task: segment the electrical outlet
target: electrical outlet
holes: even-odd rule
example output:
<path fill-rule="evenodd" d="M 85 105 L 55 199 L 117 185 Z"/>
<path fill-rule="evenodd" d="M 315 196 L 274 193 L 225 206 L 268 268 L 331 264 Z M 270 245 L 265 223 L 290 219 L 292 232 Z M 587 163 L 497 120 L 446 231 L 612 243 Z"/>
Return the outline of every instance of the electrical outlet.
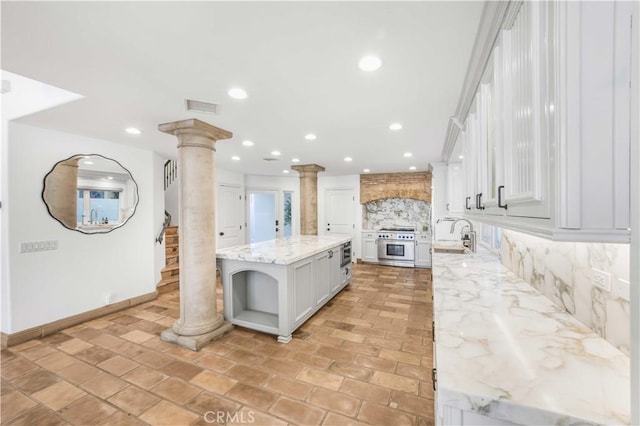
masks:
<path fill-rule="evenodd" d="M 592 268 L 591 276 L 592 282 L 595 286 L 600 288 L 606 291 L 611 291 L 611 276 L 609 273 L 599 270 L 595 268 Z"/>
<path fill-rule="evenodd" d="M 616 298 L 620 298 L 630 302 L 630 282 L 623 279 L 619 278 L 614 281 L 613 287 L 611 293 L 612 297 Z"/>
<path fill-rule="evenodd" d="M 105 304 L 107 305 L 113 303 L 114 297 L 113 293 L 107 293 L 105 296 Z"/>
<path fill-rule="evenodd" d="M 40 241 L 24 242 L 20 243 L 19 249 L 20 253 L 25 253 L 43 251 L 53 250 L 57 250 L 58 246 L 58 240 L 49 240 L 47 241 Z"/>

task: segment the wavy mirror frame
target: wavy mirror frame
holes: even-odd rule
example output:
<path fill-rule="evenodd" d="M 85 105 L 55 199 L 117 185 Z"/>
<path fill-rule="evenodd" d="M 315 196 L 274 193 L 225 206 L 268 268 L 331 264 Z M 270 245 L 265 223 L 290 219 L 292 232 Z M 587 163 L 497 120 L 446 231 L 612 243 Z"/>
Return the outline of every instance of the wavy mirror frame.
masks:
<path fill-rule="evenodd" d="M 136 212 L 139 201 L 139 191 L 137 183 L 129 170 L 116 160 L 99 154 L 77 154 L 57 162 L 45 176 L 43 182 L 42 199 L 50 216 L 67 229 L 73 230 L 87 235 L 96 234 L 106 234 L 125 225 Z M 117 223 L 93 223 L 93 209 L 90 210 L 89 224 L 85 224 L 85 218 L 83 214 L 81 224 L 77 220 L 77 207 L 79 167 L 78 162 L 93 157 L 97 157 L 105 161 L 111 161 L 122 169 L 121 175 L 127 174 L 132 183 L 132 195 L 134 199 L 131 206 L 126 206 L 127 213 L 126 217 Z M 108 187 L 101 188 L 95 187 L 85 189 L 89 191 L 100 191 L 117 192 Z M 98 174 L 103 173 L 107 175 L 111 173 L 95 170 L 94 173 Z M 96 214 L 97 221 L 102 222 L 100 216 Z"/>

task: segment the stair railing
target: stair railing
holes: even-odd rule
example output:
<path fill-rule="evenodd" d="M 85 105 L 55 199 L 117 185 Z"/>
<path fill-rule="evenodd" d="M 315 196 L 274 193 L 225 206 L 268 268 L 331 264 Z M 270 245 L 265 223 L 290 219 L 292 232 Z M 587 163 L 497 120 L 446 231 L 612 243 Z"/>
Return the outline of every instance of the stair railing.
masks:
<path fill-rule="evenodd" d="M 171 215 L 165 210 L 164 214 L 165 216 L 164 223 L 163 221 L 162 227 L 155 241 L 160 244 L 162 244 L 164 237 L 165 232 L 167 227 L 170 226 L 171 222 Z"/>
<path fill-rule="evenodd" d="M 164 191 L 170 186 L 172 182 L 176 180 L 178 176 L 177 173 L 177 161 L 173 160 L 167 160 L 164 165 Z"/>

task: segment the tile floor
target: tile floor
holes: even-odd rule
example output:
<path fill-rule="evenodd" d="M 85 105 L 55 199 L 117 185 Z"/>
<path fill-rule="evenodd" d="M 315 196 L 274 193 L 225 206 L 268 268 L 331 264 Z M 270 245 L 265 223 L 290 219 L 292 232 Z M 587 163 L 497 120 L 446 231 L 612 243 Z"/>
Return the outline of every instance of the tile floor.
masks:
<path fill-rule="evenodd" d="M 358 264 L 354 267 L 353 283 L 294 333 L 294 339 L 288 344 L 277 344 L 275 337 L 236 327 L 233 331 L 196 353 L 161 341 L 159 333 L 173 324 L 179 313 L 179 296 L 177 292 L 161 295 L 157 300 L 70 328 L 42 339 L 30 341 L 1 352 L 1 423 L 11 425 L 202 425 L 211 424 L 298 425 L 432 425 L 433 420 L 431 317 L 432 313 L 430 271 Z"/>

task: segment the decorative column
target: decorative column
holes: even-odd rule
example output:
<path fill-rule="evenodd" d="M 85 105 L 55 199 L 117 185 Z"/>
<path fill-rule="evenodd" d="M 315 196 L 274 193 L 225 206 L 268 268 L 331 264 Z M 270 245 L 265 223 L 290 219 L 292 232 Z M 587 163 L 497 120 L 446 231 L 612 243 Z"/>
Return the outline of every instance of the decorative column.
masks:
<path fill-rule="evenodd" d="M 232 325 L 225 321 L 222 314 L 217 313 L 216 304 L 216 251 L 215 228 L 215 141 L 231 138 L 232 133 L 195 119 L 190 119 L 158 125 L 158 129 L 162 132 L 174 135 L 178 138 L 178 201 L 180 212 L 179 218 L 180 300 L 180 317 L 171 328 L 160 333 L 162 340 L 180 345 L 195 351 L 231 329 Z"/>
<path fill-rule="evenodd" d="M 302 165 L 291 166 L 291 168 L 299 173 L 300 180 L 301 216 L 301 235 L 317 235 L 318 231 L 317 222 L 318 224 L 317 189 L 317 176 L 318 172 L 325 171 L 324 167 L 314 164 Z"/>

